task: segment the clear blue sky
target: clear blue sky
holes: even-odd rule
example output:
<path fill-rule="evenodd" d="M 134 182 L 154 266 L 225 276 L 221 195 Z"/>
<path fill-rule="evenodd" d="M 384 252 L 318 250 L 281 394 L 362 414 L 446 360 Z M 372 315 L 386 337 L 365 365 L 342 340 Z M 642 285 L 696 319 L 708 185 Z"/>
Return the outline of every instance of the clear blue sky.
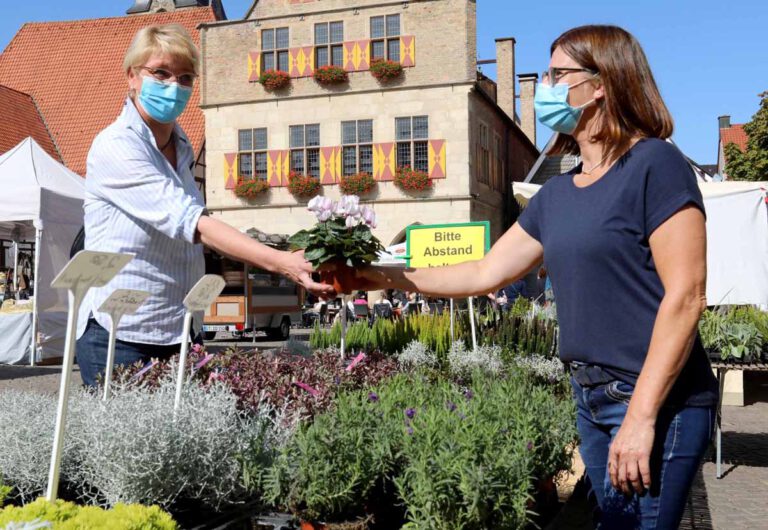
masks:
<path fill-rule="evenodd" d="M 768 90 L 768 7 L 765 0 L 648 0 L 634 1 L 598 0 L 531 2 L 504 0 L 478 0 L 478 56 L 483 59 L 495 57 L 494 38 L 512 36 L 517 40 L 517 73 L 540 72 L 547 66 L 549 44 L 563 31 L 574 26 L 589 23 L 608 23 L 622 25 L 639 39 L 645 50 L 664 97 L 676 121 L 675 141 L 692 158 L 702 164 L 716 163 L 717 115 L 730 114 L 734 123 L 746 122 L 758 110 L 758 93 Z M 5 0 L 0 25 L 0 49 L 5 47 L 19 27 L 25 22 L 120 16 L 133 4 L 132 0 L 36 0 L 29 2 Z M 243 18 L 252 0 L 223 0 L 229 19 Z M 547 131 L 539 128 L 539 144 L 547 140 Z M 484 67 L 485 74 L 495 77 L 495 68 Z"/>

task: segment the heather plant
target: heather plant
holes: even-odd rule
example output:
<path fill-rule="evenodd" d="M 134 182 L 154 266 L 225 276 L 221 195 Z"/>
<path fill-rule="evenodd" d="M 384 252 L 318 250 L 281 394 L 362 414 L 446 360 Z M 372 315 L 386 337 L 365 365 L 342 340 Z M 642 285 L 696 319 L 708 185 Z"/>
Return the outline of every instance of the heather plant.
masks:
<path fill-rule="evenodd" d="M 475 371 L 480 370 L 490 373 L 498 373 L 503 369 L 502 354 L 502 347 L 495 345 L 480 345 L 474 349 L 467 348 L 463 341 L 456 341 L 452 345 L 448 355 L 448 365 L 452 374 L 459 376 L 467 376 Z"/>
<path fill-rule="evenodd" d="M 0 400 L 3 404 L 0 410 L 0 472 L 6 485 L 12 487 L 10 498 L 14 497 L 23 502 L 29 502 L 43 493 L 47 485 L 47 478 L 52 448 L 56 414 L 56 400 L 54 395 L 9 390 L 0 393 Z M 66 436 L 63 454 L 62 475 L 67 476 L 75 465 L 72 459 L 72 439 Z M 72 424 L 72 417 L 70 413 L 68 425 Z"/>
<path fill-rule="evenodd" d="M 437 368 L 439 363 L 437 357 L 424 344 L 417 340 L 412 340 L 408 346 L 396 355 L 399 364 L 404 368 L 410 370 L 418 369 Z"/>
<path fill-rule="evenodd" d="M 42 498 L 23 506 L 10 506 L 0 511 L 0 528 L 9 529 L 29 530 L 47 528 L 54 530 L 108 529 L 113 530 L 176 530 L 178 526 L 171 516 L 156 506 L 147 506 L 119 504 L 110 510 L 89 506 L 81 506 L 61 500 L 50 502 Z"/>
<path fill-rule="evenodd" d="M 247 415 L 237 409 L 237 397 L 224 385 L 214 383 L 205 387 L 196 381 L 185 383 L 180 408 L 174 412 L 175 370 L 172 363 L 170 374 L 160 380 L 158 386 L 150 391 L 144 386 L 117 384 L 112 397 L 107 401 L 101 400 L 98 394 L 82 391 L 72 402 L 72 423 L 68 437 L 72 440 L 74 457 L 79 465 L 68 477 L 82 497 L 94 504 L 110 506 L 123 502 L 153 504 L 169 507 L 178 499 L 198 500 L 216 509 L 222 504 L 241 501 L 246 492 L 242 482 L 242 469 L 239 458 L 245 451 L 253 451 L 252 440 L 262 440 L 265 452 L 281 438 L 279 431 L 284 428 L 272 408 L 262 402 Z"/>

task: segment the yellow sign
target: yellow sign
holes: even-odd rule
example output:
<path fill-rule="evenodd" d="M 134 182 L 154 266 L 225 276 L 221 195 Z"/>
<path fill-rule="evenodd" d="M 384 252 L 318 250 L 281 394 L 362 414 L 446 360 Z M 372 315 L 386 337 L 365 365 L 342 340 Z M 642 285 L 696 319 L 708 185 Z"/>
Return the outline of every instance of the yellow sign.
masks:
<path fill-rule="evenodd" d="M 479 222 L 475 223 L 466 223 L 407 227 L 408 266 L 418 268 L 443 266 L 482 259 L 490 246 L 490 227 L 488 222 Z"/>

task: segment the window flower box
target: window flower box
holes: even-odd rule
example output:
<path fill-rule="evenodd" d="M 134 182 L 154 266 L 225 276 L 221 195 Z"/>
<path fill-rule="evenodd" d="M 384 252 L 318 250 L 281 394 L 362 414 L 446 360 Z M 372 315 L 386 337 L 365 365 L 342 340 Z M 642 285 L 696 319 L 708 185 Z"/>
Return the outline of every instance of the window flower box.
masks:
<path fill-rule="evenodd" d="M 259 83 L 263 85 L 266 90 L 270 91 L 274 91 L 282 89 L 286 87 L 290 84 L 290 77 L 287 72 L 279 70 L 268 70 L 263 72 L 259 78 Z"/>
<path fill-rule="evenodd" d="M 289 176 L 288 187 L 290 193 L 297 197 L 304 198 L 310 198 L 315 196 L 319 193 L 321 186 L 320 182 L 318 178 L 306 175 L 302 175 L 292 171 Z"/>
<path fill-rule="evenodd" d="M 432 189 L 433 183 L 426 172 L 413 169 L 408 166 L 397 168 L 394 180 L 394 183 L 397 187 L 406 192 L 419 192 Z"/>
<path fill-rule="evenodd" d="M 316 69 L 313 75 L 315 80 L 322 85 L 332 85 L 346 83 L 348 80 L 348 73 L 341 67 L 333 65 L 327 65 Z"/>
<path fill-rule="evenodd" d="M 372 175 L 366 172 L 362 172 L 357 174 L 342 177 L 339 183 L 339 188 L 342 193 L 346 195 L 364 195 L 372 191 L 376 187 L 376 182 Z"/>
<path fill-rule="evenodd" d="M 251 200 L 255 199 L 260 196 L 265 194 L 269 191 L 270 187 L 269 183 L 265 180 L 259 179 L 248 179 L 239 181 L 233 191 L 236 196 L 244 199 Z"/>
<path fill-rule="evenodd" d="M 398 62 L 387 60 L 379 59 L 373 61 L 370 68 L 371 74 L 378 80 L 384 82 L 401 77 L 403 73 L 403 66 Z"/>

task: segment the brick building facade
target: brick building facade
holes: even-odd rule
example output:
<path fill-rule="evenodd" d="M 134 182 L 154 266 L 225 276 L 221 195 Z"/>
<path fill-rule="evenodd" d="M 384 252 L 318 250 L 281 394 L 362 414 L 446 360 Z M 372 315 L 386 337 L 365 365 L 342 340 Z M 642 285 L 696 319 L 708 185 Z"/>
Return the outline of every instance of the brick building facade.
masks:
<path fill-rule="evenodd" d="M 200 31 L 204 66 L 200 101 L 206 120 L 206 185 L 208 210 L 234 226 L 274 233 L 292 233 L 314 222 L 303 201 L 292 196 L 286 187 L 290 170 L 319 177 L 325 196 L 339 197 L 338 182 L 342 175 L 367 171 L 378 181 L 375 190 L 362 200 L 373 202 L 379 217 L 378 237 L 386 244 L 401 242 L 407 225 L 490 220 L 495 240 L 512 220 L 511 180 L 522 180 L 539 155 L 532 140 L 525 135 L 515 114 L 514 39 L 499 39 L 496 52 L 504 62 L 498 85 L 478 73 L 476 55 L 476 5 L 474 0 L 257 0 L 243 20 L 203 24 Z M 413 195 L 404 193 L 391 182 L 398 166 L 409 165 L 426 171 L 434 181 L 433 190 Z M 235 196 L 232 190 L 238 179 L 266 178 L 272 187 L 262 198 L 248 202 Z M 399 79 L 382 83 L 370 75 L 370 63 L 380 57 L 401 63 L 405 71 Z M 313 77 L 314 68 L 327 64 L 342 66 L 348 73 L 349 81 L 339 85 L 320 85 Z M 261 72 L 274 67 L 288 72 L 292 78 L 288 88 L 270 92 L 257 82 Z"/>

